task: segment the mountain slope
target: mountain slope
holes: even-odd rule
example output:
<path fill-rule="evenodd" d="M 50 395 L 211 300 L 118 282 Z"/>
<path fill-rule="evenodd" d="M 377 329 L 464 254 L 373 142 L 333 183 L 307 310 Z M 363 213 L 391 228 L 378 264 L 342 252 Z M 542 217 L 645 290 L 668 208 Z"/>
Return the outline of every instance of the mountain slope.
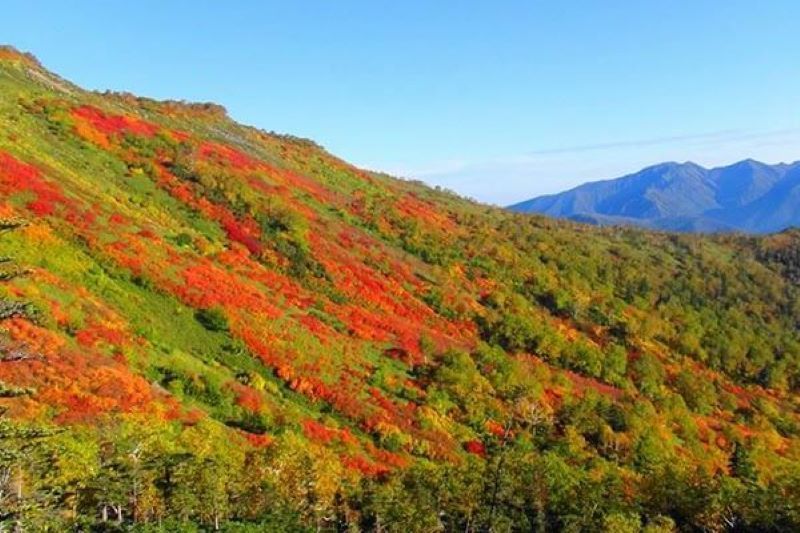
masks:
<path fill-rule="evenodd" d="M 218 105 L 155 101 L 124 94 L 86 92 L 48 72 L 30 57 L 5 47 L 0 52 L 0 263 L 0 372 L 3 443 L 0 520 L 38 530 L 109 528 L 111 519 L 142 530 L 228 527 L 235 530 L 527 530 L 716 529 L 733 522 L 743 529 L 790 529 L 798 525 L 800 344 L 795 232 L 763 240 L 738 237 L 702 238 L 587 226 L 504 212 L 410 182 L 356 169 L 308 141 L 245 127 L 230 120 Z M 664 204 L 651 197 L 641 209 L 662 213 Z M 760 186 L 744 184 L 733 197 L 749 197 Z"/>
<path fill-rule="evenodd" d="M 708 170 L 692 163 L 667 163 L 647 168 L 637 173 L 613 180 L 588 183 L 563 193 L 536 198 L 510 206 L 512 211 L 544 214 L 598 224 L 627 224 L 667 230 L 707 232 L 740 231 L 763 233 L 778 231 L 797 225 L 800 221 L 797 214 L 800 210 L 793 194 L 794 186 L 793 178 L 800 169 L 800 163 L 768 165 L 750 159 L 732 165 Z"/>

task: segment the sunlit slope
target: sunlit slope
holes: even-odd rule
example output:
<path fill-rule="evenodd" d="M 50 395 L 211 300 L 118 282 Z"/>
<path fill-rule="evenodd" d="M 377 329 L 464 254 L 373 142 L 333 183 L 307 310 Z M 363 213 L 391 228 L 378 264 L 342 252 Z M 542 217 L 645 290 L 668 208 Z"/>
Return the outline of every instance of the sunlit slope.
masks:
<path fill-rule="evenodd" d="M 88 93 L 44 70 L 33 59 L 9 49 L 0 53 L 0 216 L 8 229 L 0 239 L 0 254 L 15 260 L 1 287 L 4 350 L 25 355 L 0 364 L 0 381 L 31 393 L 2 400 L 14 419 L 69 428 L 66 434 L 102 443 L 109 425 L 147 424 L 196 453 L 196 441 L 216 443 L 225 456 L 303 446 L 333 471 L 319 470 L 331 484 L 390 479 L 430 464 L 487 469 L 509 448 L 520 456 L 550 454 L 586 483 L 611 476 L 619 482 L 619 504 L 670 516 L 672 502 L 647 500 L 665 467 L 682 466 L 678 484 L 698 479 L 738 479 L 731 462 L 738 450 L 751 450 L 761 486 L 778 486 L 797 475 L 800 362 L 798 289 L 787 265 L 794 257 L 768 252 L 789 245 L 736 237 L 708 238 L 591 227 L 505 212 L 418 184 L 360 170 L 332 156 L 313 142 L 235 124 L 218 105 L 154 101 L 129 95 Z M 672 518 L 702 525 L 705 507 Z M 333 505 L 335 489 L 320 495 L 321 506 Z M 563 525 L 554 510 L 547 519 Z"/>

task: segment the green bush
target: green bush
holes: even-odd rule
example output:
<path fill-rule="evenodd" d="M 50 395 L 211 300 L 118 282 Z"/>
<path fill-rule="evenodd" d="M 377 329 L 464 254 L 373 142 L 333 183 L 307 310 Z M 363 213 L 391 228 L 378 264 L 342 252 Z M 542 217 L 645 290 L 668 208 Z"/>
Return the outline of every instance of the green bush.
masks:
<path fill-rule="evenodd" d="M 229 326 L 228 321 L 226 316 L 222 310 L 218 308 L 199 309 L 195 314 L 195 317 L 198 322 L 209 331 L 229 331 Z"/>

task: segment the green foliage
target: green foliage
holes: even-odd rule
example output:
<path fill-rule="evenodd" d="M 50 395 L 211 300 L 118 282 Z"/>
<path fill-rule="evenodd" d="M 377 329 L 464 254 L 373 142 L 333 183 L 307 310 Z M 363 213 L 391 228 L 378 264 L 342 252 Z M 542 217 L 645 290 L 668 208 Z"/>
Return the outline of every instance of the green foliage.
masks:
<path fill-rule="evenodd" d="M 713 383 L 709 381 L 707 377 L 684 370 L 677 377 L 675 381 L 675 387 L 678 393 L 681 394 L 687 405 L 692 410 L 705 415 L 710 414 L 717 405 L 717 395 Z"/>
<path fill-rule="evenodd" d="M 661 396 L 666 374 L 663 365 L 656 357 L 648 353 L 644 353 L 639 356 L 632 365 L 633 376 L 638 389 L 644 394 L 651 398 L 655 398 Z"/>
<path fill-rule="evenodd" d="M 228 320 L 223 310 L 219 308 L 209 308 L 205 309 L 200 309 L 195 313 L 195 317 L 200 324 L 208 330 L 213 332 L 226 331 L 229 329 Z"/>

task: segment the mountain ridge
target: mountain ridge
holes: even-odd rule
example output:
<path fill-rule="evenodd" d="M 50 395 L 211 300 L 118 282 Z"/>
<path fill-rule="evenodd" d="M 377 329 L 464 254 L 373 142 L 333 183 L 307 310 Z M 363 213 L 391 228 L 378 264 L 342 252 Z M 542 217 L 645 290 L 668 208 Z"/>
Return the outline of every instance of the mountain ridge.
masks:
<path fill-rule="evenodd" d="M 800 166 L 800 162 L 769 165 L 749 158 L 727 166 L 705 168 L 692 162 L 669 162 L 653 165 L 619 178 L 586 183 L 563 192 L 539 197 L 508 206 L 511 211 L 530 212 L 600 224 L 631 224 L 656 229 L 686 231 L 741 231 L 757 233 L 770 233 L 800 224 L 800 210 L 788 205 L 778 194 L 770 195 L 770 191 L 784 182 L 791 184 Z M 792 184 L 784 194 L 795 189 Z"/>

